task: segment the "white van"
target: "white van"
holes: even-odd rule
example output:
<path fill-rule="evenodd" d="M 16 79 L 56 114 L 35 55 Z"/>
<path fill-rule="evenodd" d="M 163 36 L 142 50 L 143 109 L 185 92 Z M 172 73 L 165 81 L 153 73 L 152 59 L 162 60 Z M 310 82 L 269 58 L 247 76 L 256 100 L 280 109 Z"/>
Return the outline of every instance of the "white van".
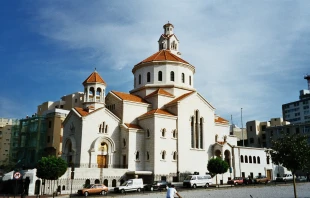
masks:
<path fill-rule="evenodd" d="M 209 185 L 213 184 L 212 183 L 212 179 L 211 175 L 207 175 L 209 174 L 205 175 L 189 175 L 184 179 L 183 184 L 184 187 L 190 187 L 195 188 L 199 186 L 202 186 L 206 188 L 210 186 Z"/>
<path fill-rule="evenodd" d="M 114 192 L 119 192 L 124 193 L 128 191 L 134 191 L 141 192 L 139 191 L 143 190 L 143 181 L 140 177 L 139 179 L 130 179 L 126 181 L 118 187 L 116 187 L 114 188 Z"/>

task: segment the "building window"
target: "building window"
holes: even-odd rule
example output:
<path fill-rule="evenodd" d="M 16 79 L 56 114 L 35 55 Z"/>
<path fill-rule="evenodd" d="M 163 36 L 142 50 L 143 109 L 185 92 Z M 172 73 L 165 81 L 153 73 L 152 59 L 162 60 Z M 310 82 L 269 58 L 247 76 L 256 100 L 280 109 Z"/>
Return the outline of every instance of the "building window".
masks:
<path fill-rule="evenodd" d="M 257 164 L 256 163 L 256 158 L 257 157 L 253 156 L 253 163 Z"/>
<path fill-rule="evenodd" d="M 159 71 L 158 74 L 158 81 L 162 81 L 162 71 Z"/>
<path fill-rule="evenodd" d="M 149 71 L 147 74 L 147 82 L 150 82 L 151 80 L 151 75 Z"/>
<path fill-rule="evenodd" d="M 137 151 L 136 154 L 136 160 L 139 160 L 139 151 Z"/>
<path fill-rule="evenodd" d="M 147 131 L 147 137 L 150 137 L 150 132 L 148 128 Z"/>
<path fill-rule="evenodd" d="M 243 163 L 244 162 L 243 155 L 240 156 L 241 163 Z"/>
<path fill-rule="evenodd" d="M 166 151 L 163 151 L 162 154 L 162 160 L 165 160 L 166 155 Z"/>
<path fill-rule="evenodd" d="M 106 125 L 105 128 L 105 133 L 108 133 L 108 125 Z"/>
<path fill-rule="evenodd" d="M 126 139 L 124 137 L 123 142 L 123 147 L 126 147 Z"/>
<path fill-rule="evenodd" d="M 250 131 L 252 131 L 252 126 L 250 126 Z"/>
<path fill-rule="evenodd" d="M 263 125 L 262 127 L 262 131 L 266 131 L 266 125 Z"/>
<path fill-rule="evenodd" d="M 172 70 L 170 73 L 170 81 L 174 81 L 174 72 Z"/>
<path fill-rule="evenodd" d="M 75 99 L 75 103 L 77 103 L 77 99 Z"/>
<path fill-rule="evenodd" d="M 166 133 L 166 129 L 165 128 L 161 130 L 161 133 L 162 137 L 165 137 Z"/>
<path fill-rule="evenodd" d="M 147 160 L 149 160 L 149 152 L 147 150 Z"/>
<path fill-rule="evenodd" d="M 141 75 L 139 75 L 139 84 L 141 84 Z"/>
<path fill-rule="evenodd" d="M 268 155 L 267 157 L 266 161 L 267 159 L 267 164 L 270 164 L 270 157 Z"/>
<path fill-rule="evenodd" d="M 185 75 L 186 74 L 182 73 L 182 83 L 185 83 Z"/>
<path fill-rule="evenodd" d="M 176 130 L 174 130 L 172 131 L 173 137 L 174 138 L 176 138 Z"/>
<path fill-rule="evenodd" d="M 193 84 L 192 83 L 192 80 L 190 75 L 189 77 L 189 85 Z"/>
<path fill-rule="evenodd" d="M 253 157 L 249 156 L 249 163 L 252 163 L 252 158 Z"/>
<path fill-rule="evenodd" d="M 173 160 L 176 160 L 177 158 L 177 152 L 175 152 L 177 151 L 173 152 Z"/>
<path fill-rule="evenodd" d="M 257 163 L 260 164 L 260 157 L 258 155 L 257 159 Z"/>
<path fill-rule="evenodd" d="M 192 115 L 191 120 L 191 147 L 194 148 L 194 118 Z"/>
<path fill-rule="evenodd" d="M 245 157 L 245 163 L 248 163 L 248 158 L 246 154 Z"/>
<path fill-rule="evenodd" d="M 51 128 L 52 123 L 53 122 L 49 121 L 49 128 Z"/>
<path fill-rule="evenodd" d="M 250 143 L 254 143 L 254 138 L 250 138 Z"/>

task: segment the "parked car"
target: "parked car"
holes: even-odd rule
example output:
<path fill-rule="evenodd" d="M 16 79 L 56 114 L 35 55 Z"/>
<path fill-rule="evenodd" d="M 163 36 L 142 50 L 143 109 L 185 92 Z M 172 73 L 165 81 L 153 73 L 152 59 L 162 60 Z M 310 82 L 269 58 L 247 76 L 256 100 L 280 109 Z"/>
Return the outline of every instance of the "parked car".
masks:
<path fill-rule="evenodd" d="M 144 189 L 143 180 L 140 178 L 136 179 L 130 179 L 126 181 L 118 187 L 116 187 L 114 188 L 114 192 L 117 192 L 124 193 L 128 191 L 135 191 L 139 192 Z"/>
<path fill-rule="evenodd" d="M 270 179 L 265 176 L 259 175 L 260 176 L 256 176 L 254 179 L 254 183 L 266 183 L 270 182 Z"/>
<path fill-rule="evenodd" d="M 171 184 L 169 182 L 165 181 L 155 181 L 151 184 L 147 184 L 144 186 L 145 190 L 151 190 L 149 191 L 158 190 L 166 190 Z"/>
<path fill-rule="evenodd" d="M 285 181 L 283 182 L 288 181 L 289 181 L 293 180 L 293 175 L 291 174 L 285 174 L 281 177 L 277 177 L 276 180 L 277 181 Z"/>
<path fill-rule="evenodd" d="M 302 182 L 306 182 L 307 181 L 307 177 L 305 176 L 300 176 L 296 178 L 297 181 Z"/>
<path fill-rule="evenodd" d="M 254 182 L 254 180 L 250 177 L 245 177 L 247 178 L 243 178 L 243 184 L 249 185 L 247 184 L 253 184 Z"/>
<path fill-rule="evenodd" d="M 241 177 L 234 177 L 233 179 L 229 180 L 228 180 L 227 184 L 235 185 L 239 185 L 243 184 L 243 178 Z"/>
<path fill-rule="evenodd" d="M 104 186 L 106 185 L 100 184 L 92 184 L 82 189 L 78 190 L 78 194 L 81 195 L 89 196 L 87 195 L 91 194 L 100 194 L 105 195 L 108 191 L 108 187 Z"/>
<path fill-rule="evenodd" d="M 183 183 L 183 187 L 190 187 L 195 188 L 201 186 L 206 187 L 204 188 L 210 187 L 208 186 L 213 184 L 211 175 L 207 174 L 205 175 L 189 175 L 184 179 Z"/>

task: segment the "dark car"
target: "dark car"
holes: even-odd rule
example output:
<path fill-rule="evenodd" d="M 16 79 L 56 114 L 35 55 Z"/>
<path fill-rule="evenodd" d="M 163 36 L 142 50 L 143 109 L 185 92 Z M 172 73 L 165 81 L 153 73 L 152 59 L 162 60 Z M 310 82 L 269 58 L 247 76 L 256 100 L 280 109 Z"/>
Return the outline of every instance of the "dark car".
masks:
<path fill-rule="evenodd" d="M 149 191 L 158 190 L 164 190 L 168 189 L 171 184 L 169 182 L 165 181 L 155 181 L 151 184 L 146 184 L 145 186 L 145 190 L 151 190 Z"/>
<path fill-rule="evenodd" d="M 227 184 L 235 185 L 239 185 L 243 184 L 243 178 L 241 177 L 235 177 L 232 179 L 228 180 Z"/>
<path fill-rule="evenodd" d="M 248 185 L 249 184 L 253 184 L 254 182 L 254 181 L 251 177 L 247 177 L 243 179 L 243 184 Z"/>

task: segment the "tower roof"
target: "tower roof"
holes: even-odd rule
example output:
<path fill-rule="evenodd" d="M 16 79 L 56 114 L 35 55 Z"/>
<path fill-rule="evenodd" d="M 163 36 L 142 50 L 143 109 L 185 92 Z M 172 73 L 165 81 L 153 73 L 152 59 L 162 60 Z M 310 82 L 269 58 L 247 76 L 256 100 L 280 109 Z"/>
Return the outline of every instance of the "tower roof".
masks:
<path fill-rule="evenodd" d="M 172 26 L 174 28 L 173 24 L 169 23 L 169 20 L 168 23 L 167 23 L 162 27 L 165 28 L 167 26 Z"/>
<path fill-rule="evenodd" d="M 105 85 L 106 85 L 105 81 L 104 81 L 100 75 L 99 75 L 97 71 L 95 71 L 83 82 L 83 86 L 84 85 L 88 83 L 101 83 Z"/>

